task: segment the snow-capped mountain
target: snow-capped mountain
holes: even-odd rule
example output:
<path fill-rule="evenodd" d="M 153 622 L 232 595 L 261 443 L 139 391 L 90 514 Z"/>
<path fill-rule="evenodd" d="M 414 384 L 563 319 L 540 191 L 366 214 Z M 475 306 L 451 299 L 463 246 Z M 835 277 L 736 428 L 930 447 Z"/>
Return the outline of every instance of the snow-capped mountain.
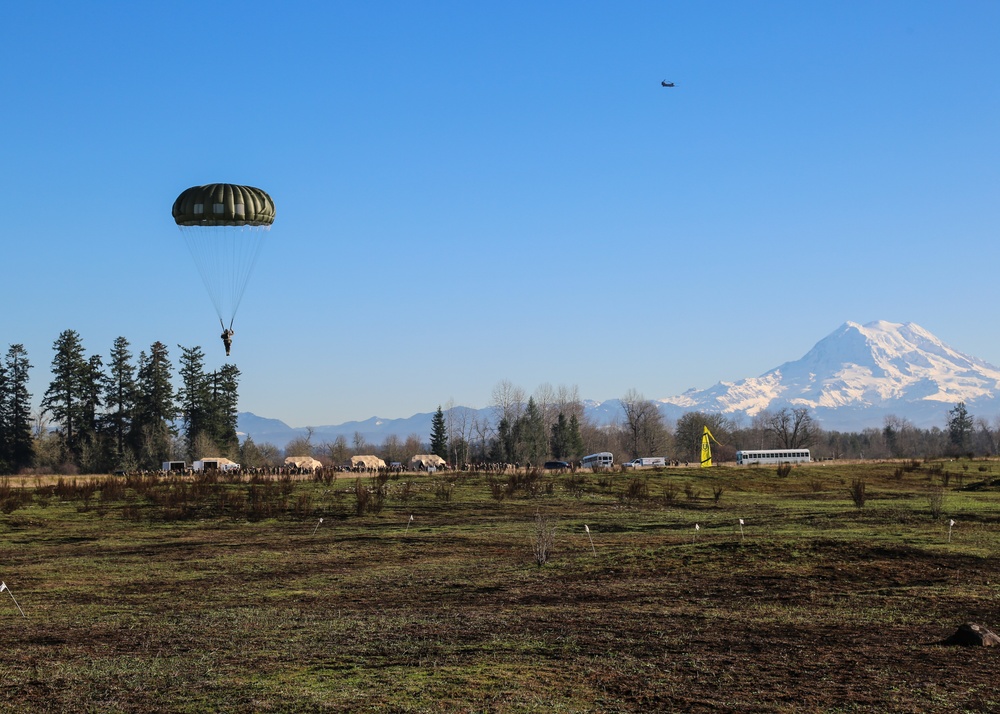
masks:
<path fill-rule="evenodd" d="M 732 382 L 721 382 L 706 390 L 691 390 L 677 397 L 661 400 L 663 413 L 668 416 L 695 410 L 751 417 L 762 410 L 786 407 L 808 407 L 826 429 L 856 430 L 871 426 L 881 426 L 887 413 L 906 418 L 918 426 L 944 426 L 948 410 L 963 400 L 973 413 L 992 418 L 1000 409 L 1000 369 L 952 348 L 918 325 L 877 321 L 863 325 L 849 321 L 819 342 L 801 359 L 781 365 L 758 377 Z"/>
<path fill-rule="evenodd" d="M 1000 413 L 1000 368 L 951 348 L 917 324 L 877 321 L 862 325 L 849 321 L 823 339 L 799 360 L 785 363 L 760 376 L 733 382 L 721 382 L 705 390 L 690 390 L 679 396 L 658 400 L 660 411 L 670 421 L 690 411 L 720 412 L 728 416 L 750 418 L 766 409 L 807 407 L 825 430 L 858 431 L 867 427 L 882 427 L 885 415 L 893 414 L 924 428 L 945 426 L 949 410 L 964 400 L 971 414 L 991 419 Z M 404 439 L 413 433 L 428 441 L 433 413 L 420 413 L 404 419 L 372 419 L 311 428 L 314 443 L 331 442 L 341 434 L 351 443 L 356 432 L 372 444 L 381 444 L 390 433 Z M 292 428 L 282 422 L 245 412 L 239 414 L 239 432 L 282 447 L 294 438 L 305 436 L 308 428 Z M 623 418 L 619 399 L 600 401 L 584 400 L 585 414 L 594 424 L 603 425 Z M 474 409 L 455 407 L 466 419 L 492 420 L 492 408 Z"/>

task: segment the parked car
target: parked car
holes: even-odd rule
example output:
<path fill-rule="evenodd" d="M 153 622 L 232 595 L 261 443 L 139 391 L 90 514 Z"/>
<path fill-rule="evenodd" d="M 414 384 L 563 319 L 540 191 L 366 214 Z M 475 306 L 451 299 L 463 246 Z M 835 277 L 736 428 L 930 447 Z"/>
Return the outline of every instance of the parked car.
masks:
<path fill-rule="evenodd" d="M 544 469 L 548 470 L 552 470 L 569 469 L 571 465 L 567 462 L 563 461 L 548 461 L 544 463 Z"/>

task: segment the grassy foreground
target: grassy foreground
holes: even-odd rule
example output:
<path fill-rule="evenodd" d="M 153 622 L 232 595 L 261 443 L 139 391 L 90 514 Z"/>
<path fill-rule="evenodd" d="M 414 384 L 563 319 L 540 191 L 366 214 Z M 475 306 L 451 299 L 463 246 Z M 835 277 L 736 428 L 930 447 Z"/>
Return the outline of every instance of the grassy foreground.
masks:
<path fill-rule="evenodd" d="M 14 478 L 0 486 L 0 574 L 27 615 L 23 618 L 6 592 L 0 592 L 0 709 L 23 712 L 84 711 L 361 712 L 997 711 L 1000 651 L 934 645 L 965 620 L 1000 629 L 1000 494 L 990 483 L 1000 464 L 807 465 L 782 478 L 772 469 L 679 469 L 633 474 L 519 477 L 407 476 L 386 483 L 381 511 L 359 514 L 355 480 L 237 483 L 72 478 L 50 486 Z M 861 481 L 865 489 L 862 509 L 851 499 Z"/>

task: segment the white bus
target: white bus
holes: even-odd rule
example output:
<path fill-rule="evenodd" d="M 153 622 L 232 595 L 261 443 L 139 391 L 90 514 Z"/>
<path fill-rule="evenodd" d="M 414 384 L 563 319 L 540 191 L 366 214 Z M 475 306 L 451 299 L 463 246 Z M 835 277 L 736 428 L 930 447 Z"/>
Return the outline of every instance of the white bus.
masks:
<path fill-rule="evenodd" d="M 736 461 L 737 465 L 795 463 L 806 463 L 811 462 L 810 449 L 778 449 L 776 450 L 742 450 L 736 452 Z"/>
<path fill-rule="evenodd" d="M 612 468 L 614 461 L 613 453 L 608 452 L 602 452 L 586 456 L 581 460 L 581 468 Z"/>

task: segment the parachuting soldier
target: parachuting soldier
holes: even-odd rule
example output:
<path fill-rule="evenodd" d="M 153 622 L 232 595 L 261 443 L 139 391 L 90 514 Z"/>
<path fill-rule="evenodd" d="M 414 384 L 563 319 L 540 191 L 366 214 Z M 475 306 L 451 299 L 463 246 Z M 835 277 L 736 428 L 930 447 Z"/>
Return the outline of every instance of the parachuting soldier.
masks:
<path fill-rule="evenodd" d="M 221 339 L 223 340 L 225 347 L 227 356 L 230 356 L 230 352 L 232 343 L 232 337 L 234 334 L 234 330 L 228 328 L 223 331 L 221 335 Z"/>
<path fill-rule="evenodd" d="M 231 351 L 235 314 L 261 245 L 261 238 L 274 222 L 275 206 L 270 196 L 261 189 L 250 186 L 217 183 L 190 187 L 181 193 L 173 203 L 172 216 L 183 234 L 218 314 L 223 330 L 221 337 L 228 357 Z"/>

